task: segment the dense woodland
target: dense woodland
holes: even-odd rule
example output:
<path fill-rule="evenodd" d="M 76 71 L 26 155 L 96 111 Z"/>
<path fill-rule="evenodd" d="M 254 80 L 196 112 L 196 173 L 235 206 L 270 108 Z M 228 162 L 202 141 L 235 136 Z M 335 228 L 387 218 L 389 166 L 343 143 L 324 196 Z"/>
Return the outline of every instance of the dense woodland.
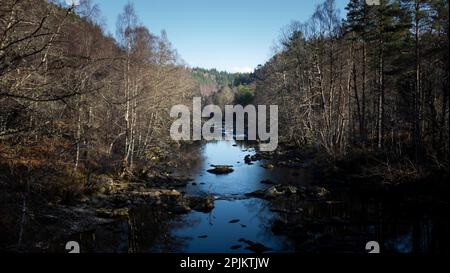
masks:
<path fill-rule="evenodd" d="M 333 0 L 327 0 L 317 8 L 313 16 L 307 22 L 294 22 L 284 30 L 274 56 L 269 62 L 256 70 L 257 86 L 257 102 L 279 104 L 280 114 L 281 137 L 300 146 L 311 145 L 325 152 L 334 160 L 356 153 L 386 154 L 382 164 L 401 163 L 402 167 L 415 172 L 422 166 L 432 166 L 448 171 L 449 131 L 449 119 L 448 0 L 382 0 L 380 6 L 367 6 L 364 0 L 351 0 L 346 8 L 347 17 L 341 20 Z"/>
<path fill-rule="evenodd" d="M 181 103 L 191 98 L 196 90 L 196 84 L 190 75 L 191 71 L 181 63 L 164 32 L 157 36 L 140 24 L 131 3 L 125 7 L 117 22 L 117 40 L 105 35 L 96 19 L 100 17 L 98 8 L 89 1 L 82 1 L 80 6 L 63 8 L 62 4 L 39 0 L 5 0 L 0 7 L 0 57 L 1 61 L 0 72 L 0 135 L 1 139 L 0 152 L 1 162 L 31 168 L 50 168 L 65 172 L 83 173 L 103 169 L 132 168 L 137 159 L 152 159 L 154 148 L 168 143 L 169 110 L 172 105 Z"/>
<path fill-rule="evenodd" d="M 255 82 L 254 73 L 231 73 L 223 71 L 218 71 L 215 69 L 210 69 L 194 68 L 192 71 L 192 75 L 195 80 L 198 83 L 201 95 L 209 102 L 223 105 L 223 101 L 230 104 L 237 103 L 241 103 L 243 96 L 253 97 L 254 89 L 249 87 Z M 251 102 L 248 98 L 247 102 Z"/>

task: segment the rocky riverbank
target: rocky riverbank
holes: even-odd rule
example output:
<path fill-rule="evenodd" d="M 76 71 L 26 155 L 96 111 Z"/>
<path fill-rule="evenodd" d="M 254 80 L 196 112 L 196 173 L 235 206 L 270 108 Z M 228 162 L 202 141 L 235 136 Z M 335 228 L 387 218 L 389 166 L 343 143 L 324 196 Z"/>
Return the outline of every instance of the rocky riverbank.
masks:
<path fill-rule="evenodd" d="M 227 177 L 235 175 L 241 168 L 260 169 L 270 175 L 260 180 L 261 186 L 252 192 L 239 191 L 245 199 L 264 199 L 274 215 L 268 228 L 273 234 L 286 237 L 288 241 L 293 243 L 297 252 L 363 252 L 365 242 L 378 239 L 377 230 L 383 230 L 383 236 L 390 236 L 391 226 L 398 227 L 398 222 L 415 223 L 414 229 L 422 227 L 423 217 L 440 220 L 440 211 L 448 210 L 448 202 L 443 200 L 448 186 L 437 179 L 421 180 L 405 183 L 394 183 L 372 174 L 381 170 L 375 168 L 371 173 L 366 172 L 370 165 L 370 160 L 351 159 L 347 162 L 339 162 L 333 166 L 315 151 L 283 146 L 276 151 L 269 153 L 254 152 L 250 149 L 235 148 L 243 153 L 238 160 L 247 164 L 239 166 L 206 164 L 202 171 L 211 175 L 212 182 L 226 186 L 236 181 L 227 181 Z M 49 196 L 47 191 L 43 195 L 41 188 L 49 185 L 37 180 L 29 186 L 29 195 L 24 194 L 27 179 L 16 179 L 21 172 L 15 172 L 14 180 L 0 179 L 0 189 L 2 193 L 0 212 L 3 216 L 0 221 L 4 234 L 13 234 L 14 236 L 0 236 L 1 251 L 40 252 L 65 252 L 63 243 L 72 238 L 78 240 L 82 234 L 123 224 L 126 228 L 116 232 L 115 236 L 126 236 L 125 241 L 135 238 L 129 229 L 139 233 L 144 230 L 149 234 L 146 238 L 169 234 L 167 229 L 157 230 L 159 226 L 181 215 L 193 212 L 210 213 L 216 204 L 220 208 L 220 203 L 205 193 L 210 191 L 207 187 L 196 196 L 184 195 L 185 186 L 195 184 L 195 188 L 205 187 L 206 180 L 194 181 L 180 172 L 191 161 L 173 160 L 168 163 L 132 172 L 125 172 L 120 175 L 104 175 L 94 174 L 83 178 L 84 194 L 67 194 L 80 191 L 73 189 L 75 177 L 64 188 L 69 189 L 68 193 L 56 192 L 51 200 L 40 198 Z M 239 246 L 257 252 L 269 251 L 247 237 Z M 313 172 L 314 179 L 306 184 L 300 172 Z M 270 176 L 271 172 L 288 172 L 287 176 Z M 62 181 L 54 172 L 46 172 L 54 175 L 47 180 L 52 181 L 53 176 Z M 204 233 L 195 235 L 204 240 Z M 219 164 L 228 163 L 219 158 Z M 441 173 L 436 173 L 436 178 L 442 177 Z M 386 241 L 399 239 L 388 237 Z M 104 249 L 94 245 L 92 249 Z M 238 248 L 237 242 L 231 249 Z M 109 238 L 102 241 L 113 241 Z M 152 241 L 145 246 L 152 245 Z"/>
<path fill-rule="evenodd" d="M 267 185 L 266 189 L 248 193 L 246 196 L 265 199 L 269 202 L 272 211 L 280 215 L 271 223 L 271 230 L 275 235 L 286 236 L 295 246 L 295 251 L 310 253 L 336 252 L 365 253 L 365 243 L 372 240 L 383 240 L 387 242 L 401 239 L 388 236 L 398 236 L 396 232 L 392 235 L 392 226 L 397 226 L 401 223 L 418 222 L 410 228 L 418 233 L 423 227 L 422 217 L 431 218 L 440 226 L 449 225 L 444 219 L 443 213 L 448 210 L 448 202 L 445 197 L 449 186 L 441 179 L 449 174 L 438 170 L 433 174 L 419 176 L 412 171 L 404 174 L 396 173 L 395 165 L 385 166 L 377 157 L 351 155 L 347 158 L 333 162 L 313 149 L 300 149 L 290 146 L 282 146 L 276 151 L 247 155 L 244 159 L 247 164 L 257 164 L 267 169 L 280 167 L 294 170 L 307 169 L 314 175 L 313 184 L 305 186 L 300 186 L 292 181 L 277 181 L 265 180 L 260 183 Z M 408 246 L 406 250 L 398 250 L 386 243 L 385 252 L 410 251 L 414 246 Z M 376 230 L 385 230 L 382 238 Z M 429 237 L 416 239 L 426 241 Z M 438 249 L 441 245 L 433 247 Z"/>
<path fill-rule="evenodd" d="M 162 172 L 149 174 L 143 173 L 133 175 L 129 174 L 121 177 L 115 177 L 104 175 L 92 176 L 89 182 L 95 185 L 95 191 L 75 198 L 68 203 L 60 202 L 51 202 L 44 204 L 38 200 L 28 199 L 23 209 L 18 201 L 2 208 L 2 215 L 6 215 L 2 221 L 10 230 L 12 235 L 20 233 L 23 237 L 19 239 L 20 246 L 14 238 L 2 238 L 2 245 L 8 245 L 3 251 L 44 252 L 53 244 L 77 234 L 92 230 L 105 225 L 109 225 L 115 222 L 128 219 L 132 210 L 144 206 L 152 207 L 165 214 L 169 220 L 171 215 L 185 214 L 194 210 L 206 213 L 210 212 L 214 207 L 214 198 L 210 196 L 185 196 L 179 189 L 187 184 L 192 179 L 185 177 L 178 177 Z M 18 197 L 4 193 L 11 202 Z M 22 208 L 23 214 L 18 213 Z"/>

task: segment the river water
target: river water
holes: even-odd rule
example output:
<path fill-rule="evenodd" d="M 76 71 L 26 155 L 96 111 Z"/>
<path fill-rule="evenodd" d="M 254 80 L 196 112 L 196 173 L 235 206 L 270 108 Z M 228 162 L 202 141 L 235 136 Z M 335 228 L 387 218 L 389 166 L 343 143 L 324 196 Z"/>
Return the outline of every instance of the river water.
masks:
<path fill-rule="evenodd" d="M 200 148 L 201 159 L 199 164 L 192 167 L 186 162 L 185 174 L 193 178 L 192 182 L 184 188 L 178 189 L 188 195 L 198 196 L 211 195 L 215 197 L 215 208 L 209 213 L 193 211 L 184 215 L 173 216 L 158 208 L 147 206 L 133 210 L 128 220 L 114 223 L 95 230 L 75 235 L 71 239 L 78 241 L 86 252 L 195 253 L 249 253 L 255 251 L 250 246 L 256 244 L 263 247 L 267 253 L 306 252 L 335 253 L 333 252 L 366 253 L 365 246 L 368 241 L 378 241 L 384 253 L 441 253 L 447 251 L 449 221 L 445 215 L 448 205 L 429 207 L 418 202 L 408 205 L 395 199 L 377 198 L 366 196 L 346 190 L 333 190 L 330 198 L 325 201 L 309 201 L 298 199 L 286 199 L 276 202 L 248 197 L 244 194 L 271 186 L 260 182 L 264 180 L 306 186 L 316 182 L 307 170 L 281 168 L 277 167 L 269 170 L 262 167 L 263 162 L 255 162 L 252 166 L 244 163 L 244 156 L 254 154 L 255 150 L 244 142 L 228 141 L 205 142 Z M 304 227 L 295 233 L 296 237 L 290 238 L 272 233 L 273 222 L 287 219 L 295 221 Z M 225 175 L 217 175 L 206 172 L 213 165 L 232 165 L 235 172 Z M 284 214 L 283 210 L 299 209 L 301 213 L 295 214 Z M 301 240 L 303 233 L 308 236 L 305 241 Z"/>
<path fill-rule="evenodd" d="M 244 144 L 233 141 L 219 141 L 205 143 L 202 148 L 203 162 L 200 167 L 190 175 L 196 178 L 184 190 L 187 195 L 203 195 L 208 194 L 215 197 L 215 208 L 211 213 L 207 214 L 199 212 L 193 212 L 177 219 L 177 223 L 184 223 L 178 228 L 171 230 L 172 236 L 178 237 L 184 243 L 179 251 L 192 253 L 217 252 L 223 253 L 232 252 L 246 253 L 251 251 L 243 240 L 261 244 L 270 249 L 268 252 L 289 252 L 293 250 L 292 245 L 283 236 L 275 236 L 271 231 L 271 222 L 277 214 L 270 211 L 267 201 L 261 199 L 249 198 L 244 194 L 268 187 L 260 181 L 266 180 L 287 182 L 295 178 L 300 183 L 307 183 L 307 177 L 305 173 L 294 172 L 288 169 L 280 168 L 269 170 L 262 167 L 260 162 L 250 165 L 244 163 L 244 157 L 255 153 L 254 149 L 248 147 Z M 228 165 L 233 166 L 234 172 L 226 175 L 217 175 L 206 172 L 213 165 Z"/>

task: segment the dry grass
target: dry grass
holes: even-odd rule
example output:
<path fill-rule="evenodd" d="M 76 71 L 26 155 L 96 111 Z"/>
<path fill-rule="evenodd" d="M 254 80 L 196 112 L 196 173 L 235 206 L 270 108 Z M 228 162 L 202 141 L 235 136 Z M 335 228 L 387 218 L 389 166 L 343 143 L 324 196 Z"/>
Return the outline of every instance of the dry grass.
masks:
<path fill-rule="evenodd" d="M 70 150 L 70 142 L 59 139 L 47 139 L 39 143 L 28 143 L 17 145 L 10 145 L 0 144 L 0 180 L 2 180 L 2 187 L 13 190 L 22 195 L 32 193 L 32 195 L 48 202 L 70 202 L 78 198 L 83 195 L 86 189 L 86 177 L 80 173 L 73 170 L 73 163 L 67 157 L 67 151 Z"/>

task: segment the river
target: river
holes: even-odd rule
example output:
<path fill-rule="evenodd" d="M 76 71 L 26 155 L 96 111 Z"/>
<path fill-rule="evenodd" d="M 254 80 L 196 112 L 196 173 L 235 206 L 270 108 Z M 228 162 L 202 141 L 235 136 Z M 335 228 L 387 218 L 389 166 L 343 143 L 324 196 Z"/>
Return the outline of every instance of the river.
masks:
<path fill-rule="evenodd" d="M 201 166 L 191 174 L 195 179 L 184 190 L 187 195 L 202 195 L 209 194 L 215 197 L 215 209 L 210 213 L 192 212 L 175 220 L 180 227 L 172 229 L 172 236 L 178 237 L 183 244 L 179 251 L 191 253 L 220 252 L 220 253 L 235 252 L 243 253 L 252 251 L 247 249 L 248 245 L 243 240 L 261 244 L 269 248 L 269 252 L 289 252 L 293 250 L 292 246 L 285 237 L 275 236 L 271 231 L 271 222 L 277 214 L 270 211 L 268 202 L 262 199 L 250 198 L 244 194 L 268 187 L 260 182 L 265 180 L 278 181 L 290 181 L 295 178 L 300 183 L 307 183 L 306 173 L 300 174 L 289 169 L 280 168 L 269 170 L 262 167 L 260 162 L 250 165 L 244 163 L 244 157 L 255 153 L 254 149 L 247 146 L 243 143 L 238 143 L 234 141 L 219 141 L 205 143 L 202 149 L 203 160 Z M 233 166 L 234 172 L 226 175 L 217 175 L 206 172 L 213 165 L 228 165 Z"/>
<path fill-rule="evenodd" d="M 193 253 L 250 253 L 256 251 L 250 247 L 256 245 L 263 248 L 265 253 L 308 252 L 337 252 L 364 253 L 367 241 L 379 241 L 383 252 L 394 253 L 425 253 L 442 251 L 446 248 L 448 221 L 443 215 L 447 208 L 423 207 L 419 201 L 409 205 L 387 198 L 376 198 L 351 192 L 346 189 L 333 190 L 330 198 L 322 201 L 312 201 L 297 199 L 286 199 L 276 202 L 249 197 L 244 194 L 271 187 L 260 181 L 267 180 L 295 185 L 298 187 L 307 186 L 316 182 L 308 170 L 282 168 L 264 169 L 262 160 L 250 165 L 244 163 L 244 156 L 255 154 L 255 149 L 244 142 L 228 141 L 204 142 L 200 148 L 200 163 L 182 171 L 194 179 L 187 186 L 178 190 L 188 195 L 196 196 L 213 195 L 215 200 L 215 208 L 209 213 L 193 211 L 183 215 L 169 215 L 162 209 L 146 206 L 134 210 L 127 221 L 119 221 L 112 225 L 73 236 L 74 240 L 79 241 L 86 252 Z M 273 222 L 288 219 L 296 221 L 302 228 L 295 230 L 295 239 L 282 235 L 275 235 L 273 231 Z M 213 165 L 232 165 L 235 172 L 225 175 L 215 175 L 206 171 Z M 281 211 L 297 209 L 302 213 L 286 214 Z"/>

